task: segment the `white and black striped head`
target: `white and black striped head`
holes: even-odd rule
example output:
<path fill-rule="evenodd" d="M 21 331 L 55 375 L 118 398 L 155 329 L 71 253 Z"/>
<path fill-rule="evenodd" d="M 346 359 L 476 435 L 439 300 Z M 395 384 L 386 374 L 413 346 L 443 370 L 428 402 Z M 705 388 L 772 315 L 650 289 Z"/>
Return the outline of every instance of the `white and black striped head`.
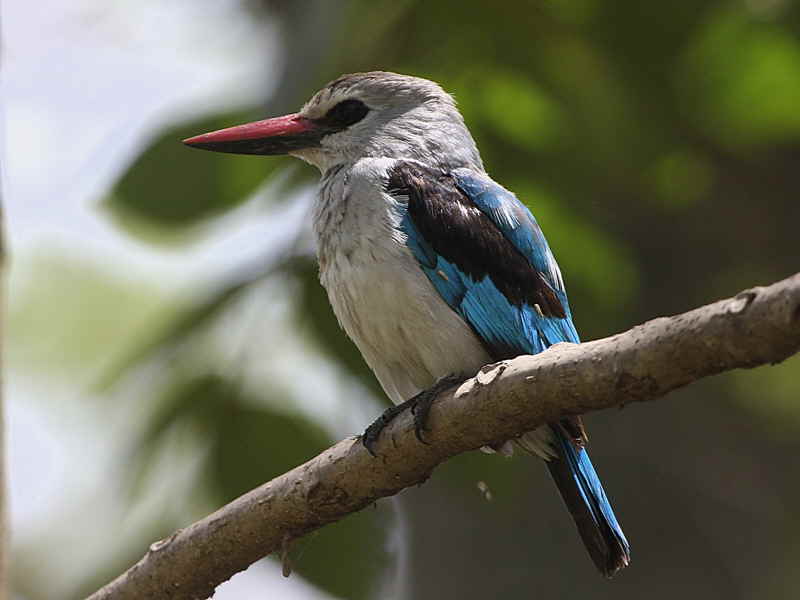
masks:
<path fill-rule="evenodd" d="M 314 95 L 298 113 L 225 129 L 184 140 L 189 146 L 216 151 L 264 155 L 291 154 L 315 165 L 323 172 L 333 165 L 353 162 L 364 157 L 382 157 L 414 159 L 427 164 L 450 168 L 465 166 L 482 169 L 481 161 L 473 140 L 465 125 L 452 97 L 437 84 L 426 79 L 378 71 L 345 75 L 331 82 Z"/>

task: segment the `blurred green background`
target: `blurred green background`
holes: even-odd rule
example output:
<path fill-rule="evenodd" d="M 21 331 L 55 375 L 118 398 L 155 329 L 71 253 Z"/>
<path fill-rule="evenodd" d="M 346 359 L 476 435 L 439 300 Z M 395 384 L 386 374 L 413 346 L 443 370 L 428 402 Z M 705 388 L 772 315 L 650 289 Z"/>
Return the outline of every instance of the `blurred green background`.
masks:
<path fill-rule="evenodd" d="M 678 0 L 668 3 L 587 0 L 423 1 L 230 0 L 201 3 L 55 1 L 48 7 L 10 0 L 4 6 L 7 224 L 13 256 L 8 344 L 11 484 L 14 524 L 14 581 L 19 599 L 80 598 L 129 566 L 152 542 L 366 426 L 382 408 L 383 396 L 357 352 L 339 329 L 317 280 L 307 220 L 318 173 L 292 159 L 218 155 L 187 150 L 178 140 L 192 134 L 297 109 L 311 93 L 342 72 L 383 69 L 432 78 L 454 94 L 493 177 L 517 193 L 540 221 L 564 272 L 578 329 L 584 339 L 603 337 L 659 315 L 675 313 L 787 276 L 800 267 L 798 176 L 800 172 L 800 6 L 787 0 Z M 287 581 L 269 559 L 220 588 L 216 598 L 432 598 L 794 599 L 800 595 L 800 490 L 796 454 L 800 447 L 800 358 L 778 366 L 718 376 L 649 404 L 588 416 L 592 455 L 632 545 L 633 565 L 609 583 L 596 574 L 542 465 L 531 459 L 464 454 L 441 467 L 426 484 L 305 538 L 291 549 L 295 574 Z M 477 487 L 482 480 L 492 492 L 489 502 Z"/>

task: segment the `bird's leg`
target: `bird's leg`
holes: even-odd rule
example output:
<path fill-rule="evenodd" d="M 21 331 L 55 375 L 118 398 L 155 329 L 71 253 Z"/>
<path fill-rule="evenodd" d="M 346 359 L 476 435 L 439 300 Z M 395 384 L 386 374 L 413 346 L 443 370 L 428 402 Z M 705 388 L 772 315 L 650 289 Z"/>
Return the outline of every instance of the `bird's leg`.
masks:
<path fill-rule="evenodd" d="M 361 443 L 375 457 L 374 446 L 383 429 L 398 415 L 409 408 L 414 416 L 415 435 L 420 442 L 426 443 L 421 432 L 427 431 L 427 421 L 431 406 L 438 395 L 443 391 L 466 380 L 464 376 L 452 374 L 441 378 L 431 387 L 421 392 L 407 401 L 389 408 L 368 427 L 361 436 Z"/>

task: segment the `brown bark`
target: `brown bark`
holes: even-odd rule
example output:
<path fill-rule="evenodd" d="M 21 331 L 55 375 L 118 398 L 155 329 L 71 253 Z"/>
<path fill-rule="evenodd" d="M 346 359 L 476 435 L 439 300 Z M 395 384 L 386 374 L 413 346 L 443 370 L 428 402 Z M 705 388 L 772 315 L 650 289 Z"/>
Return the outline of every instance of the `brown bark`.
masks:
<path fill-rule="evenodd" d="M 430 412 L 428 446 L 416 441 L 410 415 L 404 414 L 387 427 L 378 445 L 379 458 L 373 458 L 355 438 L 345 439 L 308 462 L 246 494 L 207 517 L 155 544 L 137 564 L 89 598 L 94 599 L 203 599 L 212 595 L 215 587 L 265 555 L 280 551 L 288 542 L 427 478 L 435 467 L 453 455 L 513 437 L 566 414 L 578 414 L 656 398 L 699 379 L 728 370 L 778 363 L 800 350 L 800 273 L 768 287 L 753 288 L 731 298 L 673 317 L 655 319 L 618 335 L 578 345 L 560 344 L 543 353 L 485 366 L 477 375 L 457 388 L 441 394 Z"/>

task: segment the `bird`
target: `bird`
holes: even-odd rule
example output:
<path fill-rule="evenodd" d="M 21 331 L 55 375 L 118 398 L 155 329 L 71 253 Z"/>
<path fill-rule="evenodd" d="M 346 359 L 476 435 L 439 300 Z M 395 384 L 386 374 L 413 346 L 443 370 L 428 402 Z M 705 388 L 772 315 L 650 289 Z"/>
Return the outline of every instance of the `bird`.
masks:
<path fill-rule="evenodd" d="M 320 281 L 341 327 L 353 341 L 394 405 L 365 430 L 362 441 L 371 453 L 383 427 L 404 409 L 413 409 L 417 435 L 422 441 L 427 412 L 438 392 L 474 375 L 484 365 L 526 354 L 537 354 L 560 342 L 579 343 L 561 272 L 536 218 L 518 198 L 488 176 L 477 147 L 452 96 L 428 79 L 382 71 L 345 74 L 325 85 L 296 113 L 219 130 L 182 140 L 188 146 L 212 151 L 257 155 L 292 155 L 318 168 L 322 176 L 312 214 Z M 567 417 L 485 450 L 509 454 L 516 448 L 544 460 L 595 566 L 609 578 L 630 563 L 630 547 L 586 450 L 586 433 L 580 417 Z"/>

